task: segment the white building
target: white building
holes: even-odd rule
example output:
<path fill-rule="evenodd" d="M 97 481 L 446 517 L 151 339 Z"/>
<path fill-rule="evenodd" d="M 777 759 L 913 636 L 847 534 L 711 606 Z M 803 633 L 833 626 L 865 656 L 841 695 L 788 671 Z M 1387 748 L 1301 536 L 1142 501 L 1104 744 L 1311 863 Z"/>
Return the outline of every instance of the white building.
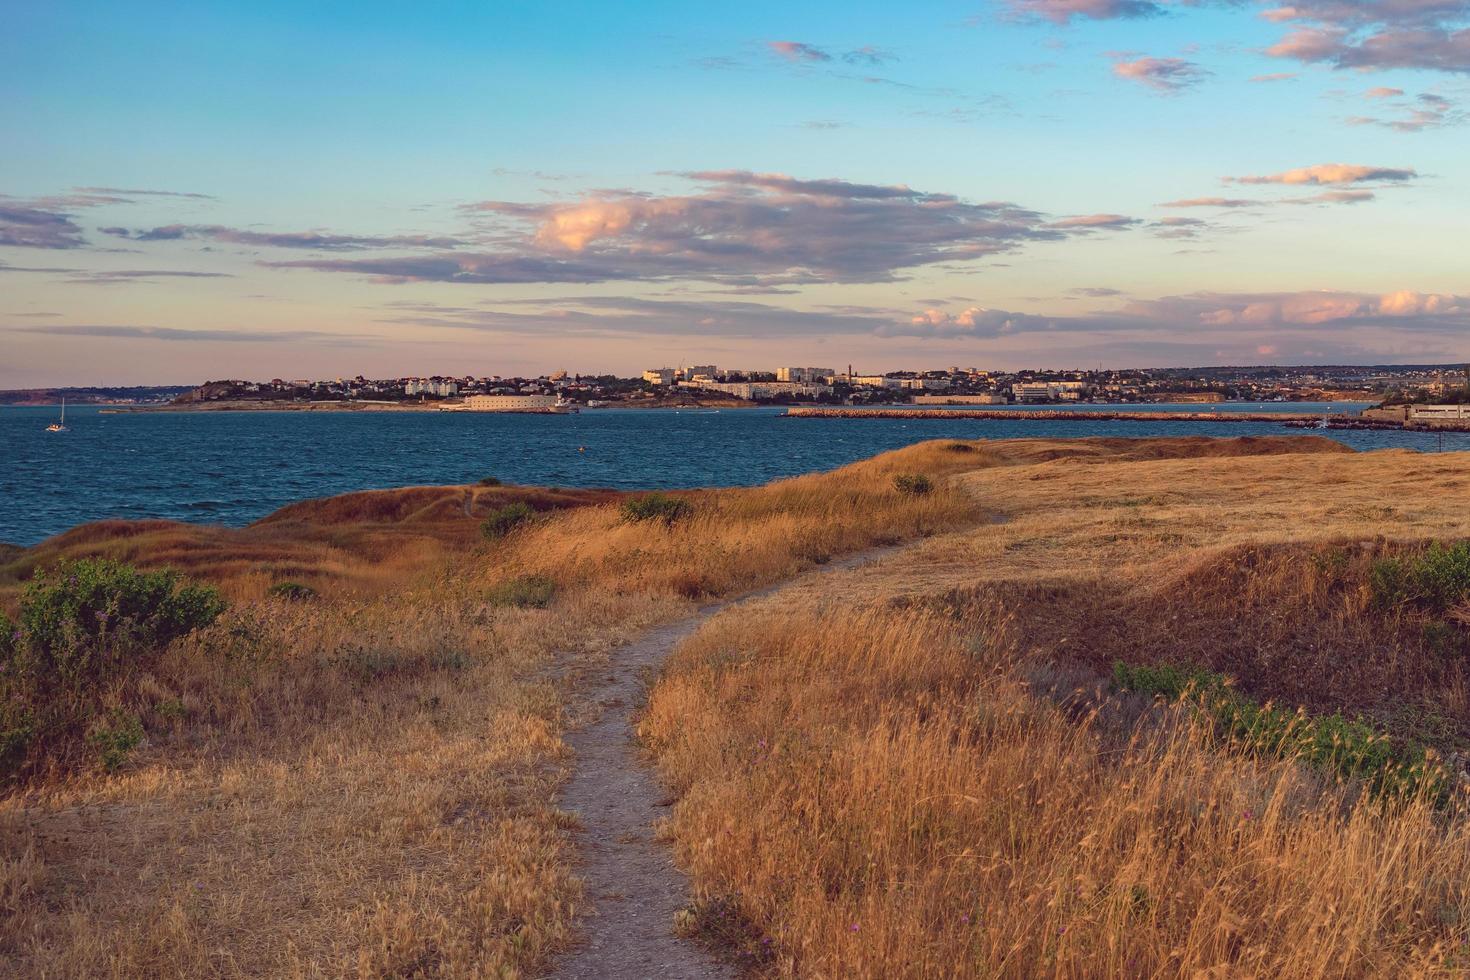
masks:
<path fill-rule="evenodd" d="M 745 400 L 762 400 L 780 397 L 813 397 L 832 393 L 829 385 L 789 382 L 768 382 L 739 382 L 721 383 L 685 382 L 680 386 L 706 391 L 715 391 Z"/>
<path fill-rule="evenodd" d="M 443 381 L 428 379 L 412 379 L 405 384 L 405 393 L 410 396 L 423 394 L 444 397 L 452 396 L 458 393 L 459 387 L 458 382 L 451 380 Z"/>
<path fill-rule="evenodd" d="M 560 400 L 555 395 L 503 395 L 477 394 L 468 396 L 465 400 L 465 409 L 472 411 L 494 411 L 503 412 L 526 411 L 538 411 L 555 408 Z"/>
<path fill-rule="evenodd" d="M 651 384 L 667 386 L 674 384 L 677 371 L 673 368 L 646 369 L 642 376 L 643 380 Z"/>
<path fill-rule="evenodd" d="M 791 382 L 814 383 L 836 375 L 835 369 L 815 367 L 778 367 L 776 371 L 776 379 L 781 382 Z"/>
<path fill-rule="evenodd" d="M 1012 385 L 1011 392 L 1017 402 L 1042 402 L 1058 400 L 1077 400 L 1087 393 L 1090 386 L 1084 381 L 1041 381 L 1039 382 L 1021 382 Z"/>
<path fill-rule="evenodd" d="M 1003 394 L 980 394 L 920 395 L 912 397 L 912 403 L 918 405 L 956 405 L 975 404 L 984 405 L 1007 404 L 1008 400 Z"/>
<path fill-rule="evenodd" d="M 1414 405 L 1410 406 L 1409 420 L 1414 422 L 1453 421 L 1470 420 L 1470 405 L 1448 404 L 1433 404 L 1431 405 Z"/>
<path fill-rule="evenodd" d="M 852 376 L 848 379 L 850 384 L 855 386 L 894 389 L 902 389 L 904 380 L 897 378 L 891 378 L 881 375 L 871 376 Z"/>

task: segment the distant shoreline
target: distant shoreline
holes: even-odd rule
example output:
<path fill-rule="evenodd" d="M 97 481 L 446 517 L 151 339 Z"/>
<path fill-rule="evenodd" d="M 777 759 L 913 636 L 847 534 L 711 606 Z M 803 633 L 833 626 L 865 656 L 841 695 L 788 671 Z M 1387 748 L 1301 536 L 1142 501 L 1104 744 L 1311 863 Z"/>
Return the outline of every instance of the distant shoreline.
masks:
<path fill-rule="evenodd" d="M 337 402 L 313 402 L 241 400 L 158 405 L 109 405 L 100 408 L 100 414 L 141 414 L 207 412 L 319 412 L 340 413 L 363 412 L 440 412 L 442 408 L 446 414 L 539 414 L 533 410 L 476 411 L 459 407 L 456 403 Z M 636 402 L 607 404 L 596 406 L 577 406 L 582 411 L 597 411 L 605 409 L 668 410 L 695 410 L 761 408 L 757 403 L 734 400 L 711 400 L 691 403 L 646 404 Z"/>

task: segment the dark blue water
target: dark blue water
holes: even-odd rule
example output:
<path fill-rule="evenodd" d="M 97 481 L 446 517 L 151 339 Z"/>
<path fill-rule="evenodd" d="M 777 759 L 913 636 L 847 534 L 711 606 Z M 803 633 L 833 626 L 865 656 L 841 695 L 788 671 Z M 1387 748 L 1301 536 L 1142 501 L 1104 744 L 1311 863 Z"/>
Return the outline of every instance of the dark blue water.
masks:
<path fill-rule="evenodd" d="M 68 409 L 69 433 L 46 433 L 55 408 L 0 408 L 0 541 L 29 545 L 82 522 L 104 518 L 166 518 L 241 526 L 295 500 L 361 489 L 471 482 L 489 474 L 515 483 L 618 488 L 670 488 L 759 484 L 778 477 L 834 467 L 917 441 L 941 437 L 976 438 L 1183 435 L 1233 436 L 1294 433 L 1274 423 L 1066 422 L 963 420 L 830 420 L 781 418 L 779 409 L 699 411 L 598 410 L 567 416 L 458 413 L 201 413 L 101 414 L 94 408 Z M 1394 446 L 1433 451 L 1439 447 L 1438 436 L 1393 431 L 1321 432 L 1361 450 Z M 1350 412 L 1360 406 L 1334 405 L 1219 406 L 1220 410 Z M 1470 434 L 1446 434 L 1445 449 L 1470 449 Z M 1149 406 L 1157 410 L 1200 410 L 1203 406 Z"/>

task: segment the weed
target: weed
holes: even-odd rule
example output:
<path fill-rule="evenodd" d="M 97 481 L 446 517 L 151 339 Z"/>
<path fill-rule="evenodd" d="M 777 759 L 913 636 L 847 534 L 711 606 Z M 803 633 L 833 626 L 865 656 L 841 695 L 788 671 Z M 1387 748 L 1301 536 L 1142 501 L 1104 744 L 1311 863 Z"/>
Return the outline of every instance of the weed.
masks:
<path fill-rule="evenodd" d="M 899 474 L 894 477 L 894 486 L 900 493 L 911 496 L 922 496 L 930 494 L 934 488 L 932 481 L 927 476 L 920 474 Z"/>
<path fill-rule="evenodd" d="M 303 601 L 316 598 L 318 594 L 316 590 L 306 584 L 294 581 L 283 581 L 272 586 L 268 591 L 269 596 L 290 601 Z"/>
<path fill-rule="evenodd" d="M 659 493 L 655 493 L 627 500 L 620 511 L 624 520 L 631 523 L 653 521 L 661 521 L 666 524 L 672 524 L 691 515 L 693 511 L 693 505 L 688 500 Z"/>
<path fill-rule="evenodd" d="M 481 533 L 487 540 L 500 540 L 519 527 L 532 520 L 537 512 L 526 503 L 517 501 L 503 506 L 491 511 L 481 524 Z"/>
<path fill-rule="evenodd" d="M 1445 660 L 1463 656 L 1466 649 L 1466 637 L 1464 631 L 1450 623 L 1437 619 L 1426 622 L 1422 628 L 1422 637 L 1426 650 L 1435 656 Z"/>
<path fill-rule="evenodd" d="M 1381 558 L 1370 567 L 1370 584 L 1375 599 L 1384 605 L 1414 604 L 1441 611 L 1470 596 L 1470 541 L 1460 541 L 1448 546 L 1436 541 L 1418 556 Z"/>
<path fill-rule="evenodd" d="M 505 580 L 491 587 L 485 596 L 492 605 L 519 608 L 534 608 L 543 609 L 549 606 L 557 590 L 557 583 L 547 576 L 537 575 L 527 575 Z"/>
<path fill-rule="evenodd" d="M 99 724 L 88 734 L 87 741 L 97 751 L 99 764 L 107 772 L 114 772 L 125 762 L 133 750 L 142 743 L 144 735 L 143 727 L 137 716 L 128 712 L 118 710 L 110 713 L 105 724 Z"/>
<path fill-rule="evenodd" d="M 1312 715 L 1302 710 L 1288 711 L 1267 703 L 1263 704 L 1231 688 L 1223 675 L 1169 665 L 1131 666 L 1116 661 L 1113 673 L 1116 688 L 1183 701 L 1208 718 L 1218 733 L 1252 751 L 1305 762 L 1314 768 L 1363 781 L 1374 795 L 1399 797 L 1423 794 L 1439 802 L 1448 799 L 1449 775 L 1422 746 L 1411 742 L 1396 742 L 1359 718 L 1349 720 L 1340 714 Z"/>
<path fill-rule="evenodd" d="M 487 476 L 482 478 L 478 481 L 478 485 L 484 487 L 498 487 L 503 485 L 501 480 L 499 478 L 492 476 Z"/>
<path fill-rule="evenodd" d="M 674 932 L 684 938 L 698 940 L 719 955 L 749 970 L 769 965 L 776 958 L 773 943 L 742 910 L 735 899 L 719 897 L 699 901 L 675 913 Z"/>

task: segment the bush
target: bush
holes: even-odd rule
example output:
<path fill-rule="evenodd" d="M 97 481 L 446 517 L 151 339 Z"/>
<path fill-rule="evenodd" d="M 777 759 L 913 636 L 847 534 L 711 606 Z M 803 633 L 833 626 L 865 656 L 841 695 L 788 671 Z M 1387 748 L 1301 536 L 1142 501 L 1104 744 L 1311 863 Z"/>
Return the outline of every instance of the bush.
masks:
<path fill-rule="evenodd" d="M 622 516 L 625 521 L 637 523 L 657 520 L 669 525 L 693 514 L 693 505 L 688 500 L 659 493 L 653 493 L 626 501 L 622 507 Z"/>
<path fill-rule="evenodd" d="M 316 598 L 318 594 L 316 590 L 306 584 L 294 581 L 282 581 L 270 587 L 267 593 L 269 597 L 293 601 L 304 601 Z"/>
<path fill-rule="evenodd" d="M 116 771 L 126 760 L 133 750 L 142 743 L 144 735 L 143 727 L 137 716 L 127 712 L 117 711 L 111 714 L 106 725 L 99 726 L 88 735 L 87 741 L 97 750 L 99 763 L 106 772 Z"/>
<path fill-rule="evenodd" d="M 1320 770 L 1362 780 L 1373 795 L 1397 797 L 1423 793 L 1440 804 L 1449 799 L 1450 775 L 1422 746 L 1410 741 L 1395 741 L 1360 719 L 1346 719 L 1340 714 L 1316 717 L 1302 710 L 1288 711 L 1268 703 L 1262 704 L 1230 687 L 1224 675 L 1170 665 L 1131 666 L 1115 661 L 1113 672 L 1115 688 L 1185 702 L 1221 736 L 1251 751 L 1302 761 Z"/>
<path fill-rule="evenodd" d="M 73 684 L 96 685 L 129 661 L 158 650 L 172 640 L 213 622 L 224 609 L 224 603 L 214 587 L 180 584 L 178 574 L 170 570 L 144 572 L 108 559 L 86 559 L 39 571 L 23 592 L 18 635 L 12 634 L 10 663 L 17 676 Z"/>
<path fill-rule="evenodd" d="M 1370 568 L 1370 585 L 1376 600 L 1385 605 L 1415 604 L 1442 611 L 1470 597 L 1470 542 L 1462 541 L 1448 546 L 1435 542 L 1419 556 L 1385 558 L 1375 561 Z"/>
<path fill-rule="evenodd" d="M 921 474 L 901 474 L 894 477 L 894 486 L 902 494 L 913 496 L 919 496 L 926 495 L 932 492 L 934 488 L 932 481 L 926 476 Z"/>
<path fill-rule="evenodd" d="M 481 478 L 478 482 L 478 485 L 484 487 L 497 487 L 502 486 L 502 482 L 499 478 L 491 476 Z"/>
<path fill-rule="evenodd" d="M 944 447 L 947 451 L 955 453 L 972 453 L 977 451 L 977 447 L 969 443 L 963 442 L 950 442 Z"/>
<path fill-rule="evenodd" d="M 534 608 L 543 609 L 549 606 L 557 590 L 557 584 L 546 576 L 532 575 L 513 578 L 498 583 L 488 591 L 486 598 L 493 605 L 520 608 Z"/>
<path fill-rule="evenodd" d="M 9 771 L 24 761 L 27 751 L 33 747 L 55 754 L 75 745 L 91 724 L 88 738 L 105 768 L 116 768 L 142 739 L 141 723 L 134 716 L 114 714 L 106 724 L 93 724 L 102 692 L 120 676 L 152 662 L 170 641 L 214 622 L 225 606 L 213 587 L 182 584 L 174 571 L 143 572 L 111 560 L 86 559 L 39 571 L 22 593 L 19 623 L 0 618 L 0 772 Z"/>
<path fill-rule="evenodd" d="M 524 502 L 514 502 L 491 511 L 481 524 L 481 533 L 487 540 L 498 540 L 506 536 L 521 525 L 533 519 L 536 513 L 534 509 Z"/>

